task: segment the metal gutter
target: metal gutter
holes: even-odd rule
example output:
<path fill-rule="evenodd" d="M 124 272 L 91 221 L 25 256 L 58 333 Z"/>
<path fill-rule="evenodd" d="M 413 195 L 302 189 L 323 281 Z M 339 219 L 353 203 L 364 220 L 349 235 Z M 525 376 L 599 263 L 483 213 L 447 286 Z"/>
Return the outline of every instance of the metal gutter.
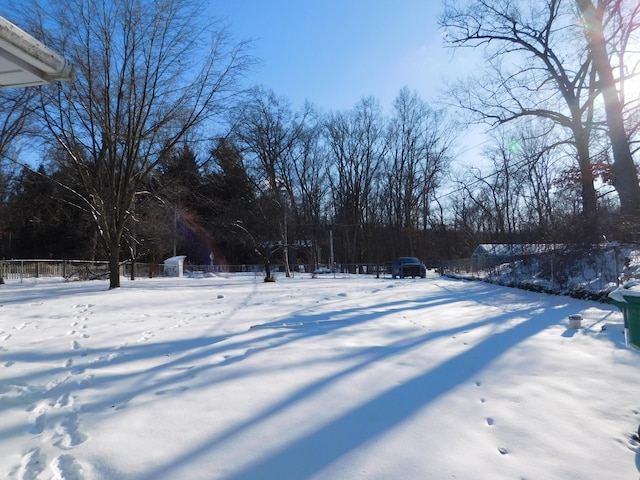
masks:
<path fill-rule="evenodd" d="M 0 16 L 0 88 L 8 87 L 42 85 L 54 81 L 67 81 L 72 79 L 74 75 L 74 67 L 64 58 L 4 18 Z"/>

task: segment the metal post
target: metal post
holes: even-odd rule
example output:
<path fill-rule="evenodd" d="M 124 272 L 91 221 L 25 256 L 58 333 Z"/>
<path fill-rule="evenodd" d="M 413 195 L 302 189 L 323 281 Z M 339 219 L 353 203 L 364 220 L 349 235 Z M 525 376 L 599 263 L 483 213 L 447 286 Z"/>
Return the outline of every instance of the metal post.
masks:
<path fill-rule="evenodd" d="M 332 271 L 334 271 L 334 254 L 333 235 L 333 228 L 331 224 L 330 226 L 330 263 Z"/>

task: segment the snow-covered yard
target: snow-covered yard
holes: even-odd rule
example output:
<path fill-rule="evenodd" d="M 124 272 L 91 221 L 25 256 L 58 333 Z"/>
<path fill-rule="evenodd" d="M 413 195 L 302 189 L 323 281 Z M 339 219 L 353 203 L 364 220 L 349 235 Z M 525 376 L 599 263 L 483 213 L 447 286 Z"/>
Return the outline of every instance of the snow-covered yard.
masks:
<path fill-rule="evenodd" d="M 472 282 L 433 277 L 423 280 L 395 280 L 370 276 L 280 278 L 274 283 L 263 283 L 261 278 L 240 275 L 227 277 L 123 280 L 121 290 L 109 291 L 107 282 L 14 281 L 0 287 L 0 477 L 14 479 L 116 480 L 201 479 L 466 479 L 481 480 L 638 478 L 640 459 L 633 436 L 640 420 L 640 352 L 625 347 L 622 316 L 614 306 Z M 582 329 L 569 329 L 568 315 L 583 314 Z"/>

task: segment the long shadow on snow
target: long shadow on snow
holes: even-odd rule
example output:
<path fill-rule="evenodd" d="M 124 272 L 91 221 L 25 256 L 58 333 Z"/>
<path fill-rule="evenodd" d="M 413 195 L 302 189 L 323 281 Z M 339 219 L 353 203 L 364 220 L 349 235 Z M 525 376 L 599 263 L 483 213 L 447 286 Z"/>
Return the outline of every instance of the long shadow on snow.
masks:
<path fill-rule="evenodd" d="M 309 385 L 230 430 L 222 432 L 200 446 L 150 472 L 140 479 L 170 478 L 172 470 L 179 469 L 182 464 L 200 456 L 271 418 L 334 383 L 375 363 L 403 353 L 441 337 L 492 324 L 502 324 L 518 316 L 526 315 L 529 319 L 508 330 L 495 334 L 484 341 L 426 373 L 382 394 L 269 457 L 231 475 L 228 480 L 269 478 L 274 471 L 281 472 L 281 478 L 304 478 L 314 475 L 344 455 L 399 424 L 429 403 L 461 384 L 513 346 L 553 324 L 569 312 L 569 305 L 554 310 L 552 315 L 545 311 L 540 312 L 540 303 L 533 306 L 529 303 L 527 308 L 502 313 L 484 320 L 450 329 L 427 333 L 410 341 L 403 339 L 384 348 L 377 346 L 362 350 L 356 355 L 362 357 L 362 361 L 332 376 Z M 496 296 L 495 286 L 459 293 L 454 301 L 471 301 L 478 303 L 479 296 Z M 422 302 L 411 301 L 413 309 L 427 308 L 452 300 L 448 292 L 440 302 L 431 297 Z M 341 322 L 330 322 L 326 327 L 318 326 L 306 334 L 317 334 L 326 329 L 333 330 Z M 306 329 L 293 329 L 286 341 L 292 341 L 303 336 Z M 364 315 L 369 321 L 390 311 L 382 311 Z M 364 310 L 375 310 L 376 306 L 366 306 Z M 295 316 L 297 322 L 301 317 Z"/>
<path fill-rule="evenodd" d="M 448 294 L 409 302 L 400 300 L 347 309 L 339 308 L 340 301 L 336 301 L 336 310 L 328 313 L 304 315 L 295 312 L 291 314 L 297 323 L 307 323 L 307 328 L 288 331 L 279 329 L 247 338 L 240 338 L 252 332 L 243 331 L 224 335 L 131 345 L 110 349 L 89 349 L 83 352 L 84 361 L 74 363 L 73 369 L 81 369 L 82 374 L 89 373 L 93 375 L 91 386 L 107 392 L 118 392 L 102 396 L 100 400 L 82 405 L 84 412 L 100 411 L 115 405 L 122 407 L 134 398 L 149 393 L 171 389 L 209 370 L 239 362 L 257 354 L 289 344 L 312 335 L 321 335 L 346 327 L 371 321 L 389 314 L 449 303 L 455 299 Z M 24 405 L 33 405 L 39 401 L 67 393 L 71 395 L 83 388 L 78 375 L 70 373 L 71 368 L 59 365 L 16 375 L 6 375 L 2 380 L 5 385 L 23 385 L 38 382 L 46 383 L 56 378 L 60 380 L 53 388 L 47 388 L 44 384 L 33 386 L 23 397 Z M 0 361 L 8 361 L 30 363 L 44 363 L 61 362 L 72 354 L 67 350 L 54 352 L 35 351 L 0 352 Z M 157 365 L 143 370 L 123 373 L 112 373 L 100 372 L 104 368 L 111 368 L 154 358 L 161 360 Z M 135 391 L 123 392 L 117 388 L 111 388 L 121 381 L 135 376 L 140 380 Z M 243 373 L 234 372 L 227 375 L 220 375 L 214 381 L 208 380 L 202 387 L 231 380 L 237 380 Z M 225 357 L 223 361 L 196 366 L 191 364 L 217 356 Z M 158 373 L 171 371 L 175 372 L 159 381 L 145 381 Z M 275 327 L 292 322 L 286 319 L 273 322 Z M 315 323 L 319 319 L 333 318 L 339 316 L 339 320 Z M 0 429 L 0 434 L 11 435 L 9 431 Z M 109 353 L 117 353 L 118 357 L 110 358 Z M 224 355 L 244 350 L 242 354 Z M 11 402 L 18 402 L 20 398 L 14 398 Z M 0 408 L 3 403 L 0 397 Z"/>
<path fill-rule="evenodd" d="M 452 298 L 448 296 L 443 298 L 431 298 L 425 301 L 415 301 L 407 307 L 407 301 L 397 301 L 322 314 L 318 318 L 330 317 L 335 314 L 343 317 L 348 313 L 351 317 L 335 321 L 314 323 L 309 327 L 301 329 L 279 329 L 262 332 L 256 337 L 241 338 L 248 334 L 255 335 L 257 329 L 219 337 L 207 337 L 171 342 L 164 342 L 124 347 L 118 350 L 121 354 L 118 358 L 96 362 L 89 365 L 92 370 L 143 359 L 159 358 L 164 361 L 137 373 L 97 374 L 92 384 L 106 391 L 115 391 L 120 393 L 103 397 L 101 401 L 83 406 L 84 411 L 98 411 L 109 405 L 122 405 L 143 394 L 170 389 L 177 385 L 209 371 L 245 360 L 251 356 L 282 347 L 301 339 L 316 335 L 322 335 L 353 325 L 368 322 L 389 314 L 403 311 L 423 309 L 425 304 L 430 307 L 451 302 Z M 116 388 L 109 388 L 122 380 L 133 376 L 148 377 L 171 369 L 175 371 L 174 375 L 166 376 L 159 382 L 139 382 L 135 391 L 125 393 Z M 256 373 L 234 371 L 224 375 L 219 375 L 214 379 L 207 380 L 201 387 L 207 387 L 230 380 L 237 380 L 243 376 Z M 225 360 L 196 366 L 191 365 L 200 360 L 223 356 Z M 294 314 L 295 322 L 310 322 L 317 318 L 315 314 L 303 319 L 301 315 Z M 275 322 L 274 326 L 293 323 L 285 319 Z M 188 371 L 179 371 L 180 366 L 189 366 Z M 388 308 L 394 306 L 392 310 L 377 311 L 380 308 Z M 243 354 L 224 355 L 242 350 Z M 356 354 L 368 356 L 366 351 Z M 14 380 L 25 381 L 24 376 Z"/>
<path fill-rule="evenodd" d="M 247 467 L 227 477 L 227 480 L 257 480 L 270 478 L 272 472 L 278 471 L 284 478 L 307 478 L 318 473 L 337 460 L 360 446 L 382 435 L 406 420 L 425 406 L 476 375 L 478 371 L 515 345 L 557 322 L 557 317 L 552 319 L 541 315 L 534 315 L 528 320 L 502 332 L 494 334 L 481 343 L 439 365 L 435 368 L 399 386 L 384 393 L 336 419 L 319 429 L 283 448 L 278 452 Z M 556 310 L 555 314 L 568 313 L 566 306 L 564 312 Z"/>
<path fill-rule="evenodd" d="M 102 281 L 88 282 L 80 282 L 71 289 L 68 283 L 61 281 L 58 283 L 34 283 L 30 285 L 11 286 L 3 290 L 3 296 L 0 300 L 0 305 L 8 305 L 39 301 L 41 302 L 54 298 L 58 299 L 70 296 L 75 297 L 79 295 L 91 295 L 100 294 L 108 291 L 108 284 Z"/>

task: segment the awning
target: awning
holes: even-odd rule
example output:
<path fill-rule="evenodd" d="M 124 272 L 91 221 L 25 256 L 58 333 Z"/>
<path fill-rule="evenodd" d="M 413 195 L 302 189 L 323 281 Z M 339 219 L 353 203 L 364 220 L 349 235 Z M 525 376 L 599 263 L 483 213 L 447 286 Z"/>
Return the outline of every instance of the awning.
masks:
<path fill-rule="evenodd" d="M 74 75 L 74 68 L 68 61 L 22 30 L 12 23 L 0 16 L 0 88 L 15 87 L 22 87 L 47 84 L 53 81 L 61 81 L 70 80 Z"/>

